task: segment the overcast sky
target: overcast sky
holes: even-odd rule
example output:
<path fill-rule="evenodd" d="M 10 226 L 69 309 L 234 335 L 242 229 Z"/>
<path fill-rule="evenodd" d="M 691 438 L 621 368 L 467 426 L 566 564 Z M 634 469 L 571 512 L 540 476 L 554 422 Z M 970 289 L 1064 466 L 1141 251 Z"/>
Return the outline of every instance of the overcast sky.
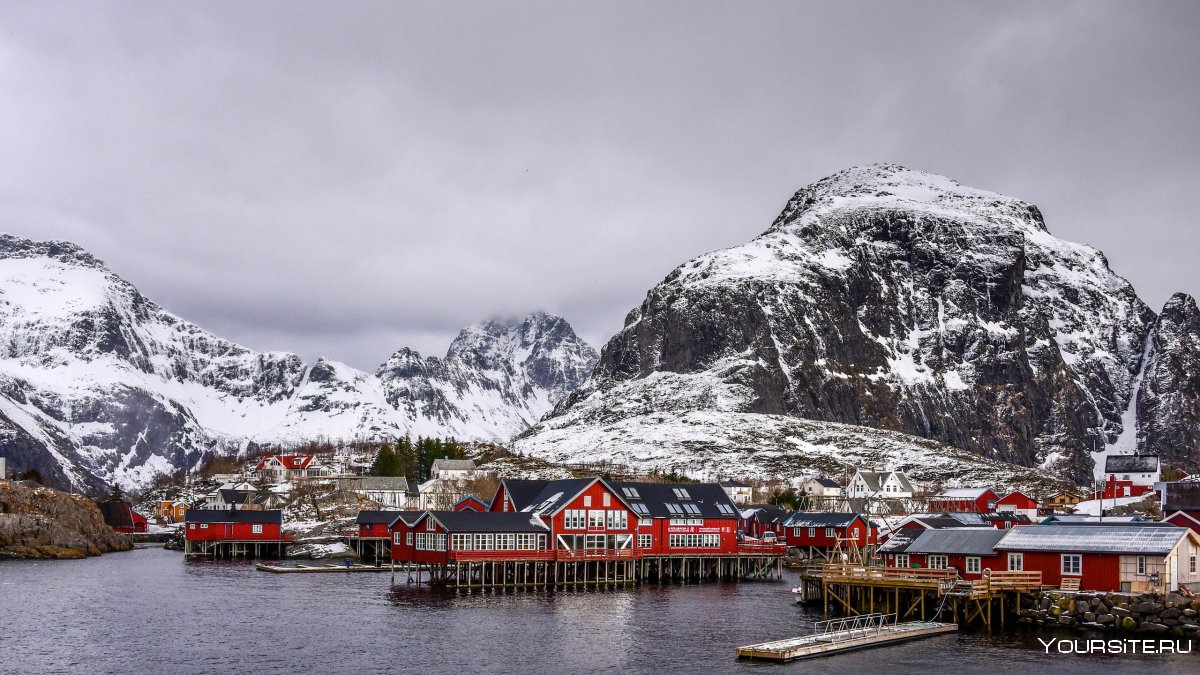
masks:
<path fill-rule="evenodd" d="M 597 348 L 620 328 L 624 316 L 671 268 L 703 252 L 744 242 L 767 228 L 794 190 L 844 167 L 879 161 L 896 162 L 1037 203 L 1054 234 L 1099 247 L 1156 311 L 1173 291 L 1200 292 L 1200 2 L 946 3 L 595 2 L 449 3 L 431 3 L 99 2 L 0 3 L 0 229 L 23 237 L 69 239 L 87 248 L 169 310 L 246 346 L 332 357 L 371 371 L 400 345 L 440 355 L 460 327 L 483 318 L 545 310 L 563 315 Z"/>

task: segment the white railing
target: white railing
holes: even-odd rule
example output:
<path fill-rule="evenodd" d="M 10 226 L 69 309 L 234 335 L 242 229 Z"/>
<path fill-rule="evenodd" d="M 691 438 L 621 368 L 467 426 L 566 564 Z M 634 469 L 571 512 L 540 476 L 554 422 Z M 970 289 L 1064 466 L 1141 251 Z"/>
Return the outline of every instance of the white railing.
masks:
<path fill-rule="evenodd" d="M 815 624 L 817 639 L 824 642 L 840 642 L 883 633 L 896 624 L 897 614 L 887 614 L 875 613 L 841 618 L 818 621 Z"/>

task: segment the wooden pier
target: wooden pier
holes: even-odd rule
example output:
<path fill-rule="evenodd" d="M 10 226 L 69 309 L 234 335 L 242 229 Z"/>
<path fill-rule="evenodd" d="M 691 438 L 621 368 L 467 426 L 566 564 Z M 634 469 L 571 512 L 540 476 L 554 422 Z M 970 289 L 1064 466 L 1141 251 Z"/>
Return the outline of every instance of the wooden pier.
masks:
<path fill-rule="evenodd" d="M 989 627 L 997 620 L 1004 627 L 1007 613 L 1019 611 L 1022 594 L 1042 591 L 1041 572 L 987 572 L 980 580 L 961 580 L 956 569 L 901 568 L 838 564 L 827 564 L 803 572 L 800 588 L 801 602 L 822 601 L 825 614 L 833 611 L 847 615 L 873 614 L 877 611 L 896 614 L 900 620 L 952 619 L 953 623 L 967 625 L 977 623 Z"/>
<path fill-rule="evenodd" d="M 816 631 L 810 635 L 741 647 L 737 649 L 738 657 L 757 660 L 786 661 L 827 655 L 930 637 L 957 631 L 958 624 L 920 621 L 896 623 L 896 614 L 868 614 L 817 622 Z"/>
<path fill-rule="evenodd" d="M 184 546 L 184 552 L 185 558 L 198 557 L 219 559 L 224 558 L 283 558 L 287 547 L 292 541 L 291 535 L 286 535 L 282 538 L 277 540 L 208 540 L 190 541 L 185 539 Z"/>
<path fill-rule="evenodd" d="M 278 574 L 313 573 L 344 573 L 367 572 L 389 572 L 390 568 L 371 565 L 355 564 L 348 566 L 341 564 L 310 565 L 298 564 L 291 566 L 272 565 L 264 563 L 260 563 L 255 566 L 257 570 Z"/>

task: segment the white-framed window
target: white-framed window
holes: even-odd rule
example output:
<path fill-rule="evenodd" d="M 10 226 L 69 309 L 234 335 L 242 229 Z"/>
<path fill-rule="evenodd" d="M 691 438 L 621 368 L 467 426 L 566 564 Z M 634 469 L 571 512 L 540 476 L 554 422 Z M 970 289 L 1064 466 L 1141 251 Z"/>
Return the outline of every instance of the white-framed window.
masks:
<path fill-rule="evenodd" d="M 851 530 L 851 537 L 857 539 L 859 535 L 859 528 L 856 527 Z"/>
<path fill-rule="evenodd" d="M 673 548 L 720 548 L 720 535 L 714 534 L 669 534 L 669 546 Z"/>
<path fill-rule="evenodd" d="M 436 527 L 434 522 L 432 518 L 426 518 L 426 524 L 425 529 L 428 531 L 434 531 Z"/>
<path fill-rule="evenodd" d="M 929 569 L 947 569 L 947 556 L 938 554 L 939 555 L 931 555 L 927 556 L 928 564 Z"/>
<path fill-rule="evenodd" d="M 1023 571 L 1023 553 L 1019 552 L 1009 552 L 1007 558 L 1007 567 L 1008 571 Z"/>
<path fill-rule="evenodd" d="M 510 533 L 511 534 L 495 534 L 495 550 L 514 550 L 515 546 L 515 535 Z"/>
<path fill-rule="evenodd" d="M 196 527 L 196 524 L 194 523 L 190 523 L 188 526 L 189 529 L 193 529 L 193 531 Z"/>
<path fill-rule="evenodd" d="M 584 529 L 585 525 L 586 511 L 582 509 L 569 509 L 564 511 L 564 529 Z"/>
<path fill-rule="evenodd" d="M 473 543 L 475 550 L 493 550 L 493 543 L 494 539 L 492 534 L 475 534 Z"/>
<path fill-rule="evenodd" d="M 520 550 L 533 550 L 537 549 L 537 540 L 540 535 L 529 533 L 518 533 L 516 536 L 516 547 Z"/>
<path fill-rule="evenodd" d="M 1189 558 L 1189 572 L 1193 574 L 1197 572 L 1197 556 L 1193 554 Z"/>
<path fill-rule="evenodd" d="M 809 527 L 807 533 L 808 537 L 813 538 L 817 537 L 816 536 L 816 529 L 818 528 L 813 527 Z"/>
<path fill-rule="evenodd" d="M 201 529 L 208 529 L 208 523 L 202 523 L 201 525 Z"/>
<path fill-rule="evenodd" d="M 895 554 L 895 559 L 894 566 L 901 568 L 906 568 L 910 566 L 909 554 Z"/>
<path fill-rule="evenodd" d="M 252 524 L 252 534 L 263 534 L 263 524 Z"/>
<path fill-rule="evenodd" d="M 441 551 L 447 550 L 447 535 L 443 533 L 434 535 L 434 550 Z"/>
<path fill-rule="evenodd" d="M 1146 556 L 1138 556 L 1136 559 L 1136 574 L 1143 577 L 1146 573 Z"/>
<path fill-rule="evenodd" d="M 647 549 L 652 547 L 652 534 L 638 534 L 637 545 L 639 549 Z"/>
<path fill-rule="evenodd" d="M 836 532 L 835 528 L 825 528 L 825 538 L 832 538 L 836 537 Z"/>
<path fill-rule="evenodd" d="M 393 544 L 398 545 L 402 543 L 401 533 L 396 531 L 393 535 Z"/>
<path fill-rule="evenodd" d="M 1065 575 L 1080 575 L 1082 567 L 1081 554 L 1061 554 L 1061 573 Z"/>
<path fill-rule="evenodd" d="M 472 550 L 472 534 L 465 534 L 455 533 L 451 535 L 451 546 L 454 551 L 467 551 Z"/>
<path fill-rule="evenodd" d="M 608 512 L 601 510 L 588 510 L 588 528 L 603 528 L 605 524 L 605 514 Z"/>
<path fill-rule="evenodd" d="M 607 528 L 611 530 L 623 530 L 628 528 L 628 515 L 626 511 L 620 510 L 612 510 L 607 512 Z"/>
<path fill-rule="evenodd" d="M 405 541 L 407 546 L 413 546 L 413 537 L 414 533 L 411 531 L 407 531 Z"/>
<path fill-rule="evenodd" d="M 978 557 L 966 557 L 966 573 L 979 573 L 981 569 L 981 559 Z"/>
<path fill-rule="evenodd" d="M 605 507 L 611 507 L 611 496 L 608 492 L 604 492 L 602 496 L 602 505 Z"/>
<path fill-rule="evenodd" d="M 592 497 L 589 495 L 585 495 L 583 499 L 583 506 L 586 507 L 590 507 L 592 504 Z"/>

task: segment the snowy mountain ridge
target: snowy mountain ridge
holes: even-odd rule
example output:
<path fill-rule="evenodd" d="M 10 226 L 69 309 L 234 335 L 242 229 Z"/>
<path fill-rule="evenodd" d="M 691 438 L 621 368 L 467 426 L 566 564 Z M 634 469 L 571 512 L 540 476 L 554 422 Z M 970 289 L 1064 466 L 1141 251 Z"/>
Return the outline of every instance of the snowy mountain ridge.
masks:
<path fill-rule="evenodd" d="M 323 357 L 309 367 L 295 354 L 253 351 L 215 336 L 159 307 L 83 249 L 65 242 L 37 242 L 0 234 L 0 447 L 14 465 L 36 468 L 56 484 L 90 488 L 115 481 L 133 488 L 157 474 L 196 464 L 207 452 L 253 444 L 294 443 L 319 439 L 391 438 L 405 433 L 502 442 L 526 428 L 585 377 L 597 355 L 561 318 L 540 312 L 514 322 L 488 322 L 468 327 L 455 339 L 445 359 L 423 359 L 407 349 L 396 353 L 427 367 L 423 373 L 410 373 L 395 367 L 395 355 L 373 375 Z"/>

